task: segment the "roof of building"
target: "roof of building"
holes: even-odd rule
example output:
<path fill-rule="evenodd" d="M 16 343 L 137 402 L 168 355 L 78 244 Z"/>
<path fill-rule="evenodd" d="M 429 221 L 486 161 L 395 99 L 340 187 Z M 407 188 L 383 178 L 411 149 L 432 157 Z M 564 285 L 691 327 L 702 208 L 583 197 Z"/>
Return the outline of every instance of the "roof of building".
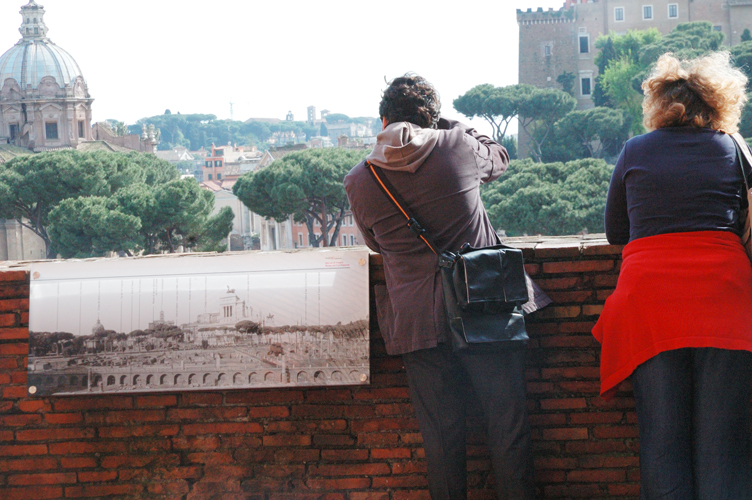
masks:
<path fill-rule="evenodd" d="M 47 29 L 43 22 L 44 8 L 33 1 L 22 7 L 23 23 L 21 27 L 22 39 L 0 57 L 0 84 L 9 78 L 16 81 L 24 91 L 29 86 L 34 89 L 38 88 L 39 84 L 44 77 L 51 76 L 55 78 L 57 84 L 62 87 L 73 85 L 78 77 L 84 78 L 78 65 L 71 55 L 53 43 L 46 37 Z"/>
<path fill-rule="evenodd" d="M 230 191 L 231 193 L 233 187 L 237 181 L 237 179 L 223 179 L 218 181 L 203 181 L 199 182 L 199 186 L 203 189 L 206 189 L 215 193 L 222 191 Z"/>
<path fill-rule="evenodd" d="M 79 151 L 87 152 L 88 151 L 104 151 L 117 152 L 128 153 L 134 151 L 134 150 L 119 146 L 103 140 L 99 140 L 95 141 L 84 141 L 79 143 L 76 148 Z"/>
<path fill-rule="evenodd" d="M 0 163 L 3 163 L 12 159 L 19 156 L 23 156 L 32 154 L 34 153 L 30 150 L 12 145 L 4 144 L 0 144 Z"/>
<path fill-rule="evenodd" d="M 174 150 L 160 151 L 155 151 L 154 154 L 159 158 L 165 160 L 169 162 L 190 161 L 194 161 L 194 157 L 192 154 L 188 153 L 186 149 L 172 149 Z"/>

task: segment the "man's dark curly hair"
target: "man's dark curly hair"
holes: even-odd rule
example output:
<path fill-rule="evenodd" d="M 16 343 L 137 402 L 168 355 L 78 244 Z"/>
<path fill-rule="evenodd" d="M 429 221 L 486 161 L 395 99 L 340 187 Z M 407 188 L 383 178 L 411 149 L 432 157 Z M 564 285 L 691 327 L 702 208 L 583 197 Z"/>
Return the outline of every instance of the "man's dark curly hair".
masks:
<path fill-rule="evenodd" d="M 406 121 L 424 128 L 436 128 L 440 117 L 440 109 L 441 105 L 439 95 L 435 88 L 426 80 L 422 77 L 411 73 L 407 73 L 401 77 L 393 79 L 383 94 L 379 109 L 379 115 L 390 123 Z"/>

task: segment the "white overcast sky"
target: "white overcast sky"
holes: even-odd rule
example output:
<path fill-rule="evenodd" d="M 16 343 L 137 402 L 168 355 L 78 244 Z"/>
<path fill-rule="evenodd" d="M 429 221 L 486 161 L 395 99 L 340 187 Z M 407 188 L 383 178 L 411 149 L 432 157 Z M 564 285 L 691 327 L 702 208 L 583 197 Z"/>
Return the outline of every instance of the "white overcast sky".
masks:
<path fill-rule="evenodd" d="M 207 113 L 230 119 L 230 102 L 234 103 L 234 118 L 267 117 L 283 118 L 291 110 L 297 119 L 305 119 L 308 105 L 352 116 L 376 116 L 385 80 L 413 70 L 432 82 L 441 93 L 444 115 L 465 120 L 452 109 L 452 100 L 477 84 L 511 85 L 518 82 L 518 29 L 515 9 L 561 7 L 564 0 L 494 0 L 429 2 L 409 0 L 383 0 L 378 2 L 273 0 L 37 0 L 46 10 L 45 20 L 51 41 L 71 54 L 80 66 L 92 95 L 94 120 L 117 119 L 130 124 L 141 118 L 163 113 L 165 109 L 183 113 Z M 28 0 L 0 0 L 0 52 L 5 52 L 19 40 L 20 6 Z M 479 119 L 472 124 L 488 132 Z"/>

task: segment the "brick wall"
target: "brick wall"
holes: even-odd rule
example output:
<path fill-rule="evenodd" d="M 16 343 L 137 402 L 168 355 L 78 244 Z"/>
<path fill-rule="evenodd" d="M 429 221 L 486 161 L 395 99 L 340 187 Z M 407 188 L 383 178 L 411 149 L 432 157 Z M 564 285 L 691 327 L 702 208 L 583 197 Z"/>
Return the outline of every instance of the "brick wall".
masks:
<path fill-rule="evenodd" d="M 372 324 L 371 347 L 372 384 L 360 387 L 306 388 L 78 397 L 28 398 L 26 390 L 26 365 L 28 330 L 28 272 L 8 269 L 0 275 L 0 497 L 5 500 L 61 498 L 242 500 L 387 500 L 428 499 L 421 439 L 412 411 L 400 358 L 387 356 L 376 325 Z M 598 397 L 598 346 L 589 332 L 617 279 L 621 249 L 596 239 L 559 238 L 542 241 L 521 238 L 513 244 L 525 249 L 528 271 L 555 300 L 552 306 L 530 318 L 529 401 L 535 444 L 536 478 L 541 498 L 637 498 L 639 470 L 636 419 L 628 386 L 609 404 Z M 479 406 L 473 402 L 470 419 L 469 473 L 470 499 L 494 499 L 488 454 L 484 445 Z M 371 283 L 384 282 L 379 256 L 371 262 Z"/>

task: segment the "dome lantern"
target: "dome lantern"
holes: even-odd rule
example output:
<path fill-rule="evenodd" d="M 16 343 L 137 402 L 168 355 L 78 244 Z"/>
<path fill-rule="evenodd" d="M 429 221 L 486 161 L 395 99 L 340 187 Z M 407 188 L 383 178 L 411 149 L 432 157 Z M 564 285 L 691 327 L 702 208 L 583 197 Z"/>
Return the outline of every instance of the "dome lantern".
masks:
<path fill-rule="evenodd" d="M 19 31 L 24 39 L 34 38 L 37 39 L 46 39 L 47 32 L 47 28 L 43 21 L 43 17 L 45 13 L 44 6 L 36 4 L 35 0 L 30 0 L 28 4 L 21 7 L 21 13 L 23 21 Z"/>

